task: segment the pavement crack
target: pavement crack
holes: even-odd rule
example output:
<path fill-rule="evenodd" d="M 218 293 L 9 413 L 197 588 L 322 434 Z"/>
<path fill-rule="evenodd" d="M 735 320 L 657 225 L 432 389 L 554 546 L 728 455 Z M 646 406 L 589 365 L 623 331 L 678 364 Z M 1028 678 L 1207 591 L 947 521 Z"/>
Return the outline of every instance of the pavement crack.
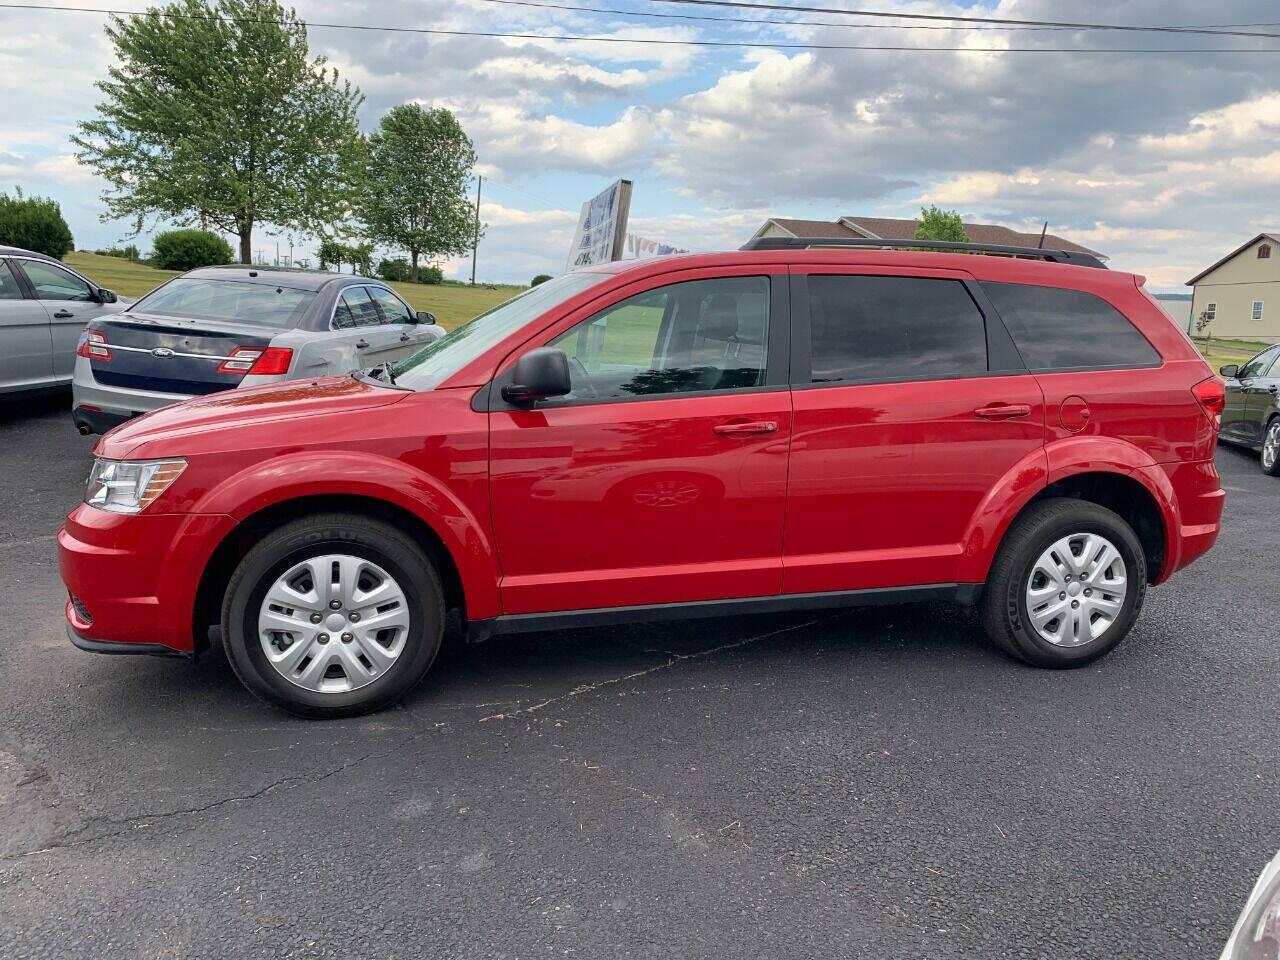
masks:
<path fill-rule="evenodd" d="M 398 741 L 395 745 L 385 749 L 368 752 L 322 772 L 282 777 L 250 792 L 216 799 L 199 805 L 124 818 L 94 817 L 77 829 L 64 835 L 60 841 L 41 848 L 0 857 L 0 862 L 19 860 L 56 851 L 98 843 L 166 820 L 202 814 L 222 807 L 255 801 L 279 789 L 301 783 L 319 783 L 345 772 L 370 760 L 380 759 L 398 752 L 447 724 L 438 722 Z M 92 830 L 95 826 L 114 827 L 82 837 L 80 835 Z"/>
<path fill-rule="evenodd" d="M 706 658 L 722 652 L 746 646 L 779 635 L 809 627 L 835 617 L 829 617 L 812 620 L 686 654 L 667 652 L 667 658 L 664 662 L 620 676 L 581 685 L 563 694 L 548 698 L 520 709 L 492 714 L 481 718 L 480 722 L 507 719 L 537 712 L 551 705 L 567 701 L 575 697 L 590 693 L 605 687 L 641 678 L 651 674 L 670 669 L 681 663 Z"/>

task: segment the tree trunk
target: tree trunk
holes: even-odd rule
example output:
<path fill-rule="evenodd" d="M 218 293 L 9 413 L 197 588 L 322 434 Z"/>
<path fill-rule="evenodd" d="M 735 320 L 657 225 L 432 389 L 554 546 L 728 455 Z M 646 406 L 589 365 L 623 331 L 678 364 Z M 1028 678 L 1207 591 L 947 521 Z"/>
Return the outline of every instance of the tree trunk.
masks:
<path fill-rule="evenodd" d="M 252 264 L 252 249 L 251 245 L 252 229 L 252 224 L 241 226 L 239 231 L 240 249 L 240 262 L 243 264 Z"/>
<path fill-rule="evenodd" d="M 416 284 L 419 280 L 419 251 L 416 249 L 411 249 L 411 280 Z"/>

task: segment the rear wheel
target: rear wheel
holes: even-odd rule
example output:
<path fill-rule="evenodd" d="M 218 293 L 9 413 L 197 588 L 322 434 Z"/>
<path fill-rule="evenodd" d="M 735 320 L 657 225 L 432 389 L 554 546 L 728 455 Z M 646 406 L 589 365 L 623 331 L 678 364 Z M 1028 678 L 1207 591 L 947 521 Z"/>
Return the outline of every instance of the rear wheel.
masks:
<path fill-rule="evenodd" d="M 983 600 L 983 622 L 988 635 L 1011 656 L 1040 667 L 1065 668 L 1087 665 L 1113 649 L 1127 634 L 1142 607 L 1148 573 L 1141 544 L 1131 527 L 1117 513 L 1087 501 L 1062 498 L 1043 501 L 1028 508 L 1007 534 L 991 570 Z"/>
<path fill-rule="evenodd" d="M 330 514 L 300 519 L 276 530 L 249 551 L 232 576 L 224 599 L 222 622 L 228 657 L 236 674 L 252 693 L 291 712 L 310 717 L 350 716 L 382 708 L 404 696 L 422 679 L 440 649 L 445 605 L 440 582 L 432 564 L 414 542 L 390 525 L 354 515 Z"/>
<path fill-rule="evenodd" d="M 1265 431 L 1260 460 L 1261 470 L 1269 476 L 1280 476 L 1280 415 L 1271 419 Z"/>

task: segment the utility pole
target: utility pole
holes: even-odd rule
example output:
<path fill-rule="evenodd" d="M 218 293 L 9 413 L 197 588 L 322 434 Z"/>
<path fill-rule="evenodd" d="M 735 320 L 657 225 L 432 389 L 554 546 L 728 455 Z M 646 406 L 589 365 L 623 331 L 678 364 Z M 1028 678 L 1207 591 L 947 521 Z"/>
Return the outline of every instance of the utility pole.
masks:
<path fill-rule="evenodd" d="M 480 224 L 479 217 L 479 213 L 481 198 L 481 191 L 483 180 L 483 176 L 478 176 L 474 226 L 472 267 L 471 272 L 471 285 L 474 286 L 476 281 L 476 262 L 478 246 Z"/>

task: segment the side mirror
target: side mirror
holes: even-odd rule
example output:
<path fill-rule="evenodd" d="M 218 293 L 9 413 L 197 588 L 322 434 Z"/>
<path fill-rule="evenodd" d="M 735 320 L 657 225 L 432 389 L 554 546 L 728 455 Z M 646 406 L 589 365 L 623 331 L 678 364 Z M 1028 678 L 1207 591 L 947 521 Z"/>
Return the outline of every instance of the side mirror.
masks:
<path fill-rule="evenodd" d="M 520 406 L 529 405 L 548 398 L 567 395 L 572 389 L 568 360 L 564 352 L 556 348 L 543 347 L 532 350 L 517 361 L 513 371 L 513 381 L 502 388 L 503 399 L 511 404 Z"/>
<path fill-rule="evenodd" d="M 437 323 L 435 315 L 427 311 L 417 311 L 415 317 L 415 322 L 419 324 L 428 325 L 433 325 Z"/>
<path fill-rule="evenodd" d="M 118 297 L 116 293 L 105 288 L 99 288 L 97 291 L 97 301 L 103 304 L 112 304 L 118 302 Z"/>
<path fill-rule="evenodd" d="M 1229 364 L 1221 367 L 1219 372 L 1221 376 L 1227 379 L 1233 379 L 1237 377 L 1239 372 L 1239 367 L 1235 364 Z"/>

